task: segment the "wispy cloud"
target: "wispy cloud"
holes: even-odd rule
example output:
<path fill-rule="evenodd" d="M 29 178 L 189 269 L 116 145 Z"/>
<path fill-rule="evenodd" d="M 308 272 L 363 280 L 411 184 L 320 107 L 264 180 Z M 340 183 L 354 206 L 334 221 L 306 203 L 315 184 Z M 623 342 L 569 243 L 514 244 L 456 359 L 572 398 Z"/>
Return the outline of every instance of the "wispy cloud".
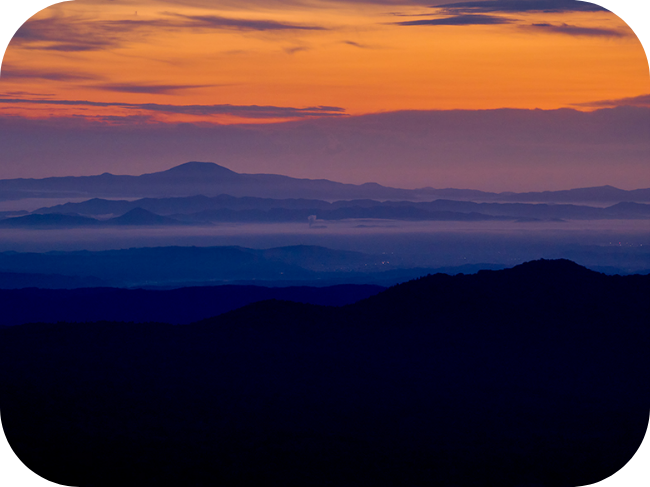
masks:
<path fill-rule="evenodd" d="M 273 20 L 239 19 L 213 15 L 192 16 L 166 12 L 162 18 L 150 19 L 93 20 L 79 16 L 58 16 L 27 21 L 18 31 L 13 38 L 14 43 L 24 48 L 68 52 L 96 51 L 121 47 L 127 42 L 141 40 L 153 32 L 163 30 L 224 30 L 257 31 L 261 32 L 272 31 L 300 30 L 304 31 L 325 30 L 322 26 L 285 23 Z"/>
<path fill-rule="evenodd" d="M 650 108 L 650 94 L 640 95 L 640 96 L 606 100 L 602 100 L 577 104 L 572 106 L 595 108 L 613 108 L 621 106 L 628 106 L 645 107 Z"/>
<path fill-rule="evenodd" d="M 440 9 L 448 13 L 456 14 L 471 13 L 513 13 L 536 12 L 554 13 L 585 12 L 606 11 L 606 9 L 591 3 L 573 0 L 488 0 L 486 1 L 473 1 L 452 3 L 434 6 L 432 8 Z"/>
<path fill-rule="evenodd" d="M 68 52 L 93 51 L 118 47 L 123 44 L 127 33 L 154 27 L 164 27 L 167 22 L 156 20 L 141 20 L 95 21 L 78 16 L 55 16 L 49 18 L 30 20 L 24 24 L 16 33 L 12 41 L 23 47 L 33 49 L 50 50 Z"/>
<path fill-rule="evenodd" d="M 309 50 L 309 48 L 302 46 L 294 46 L 292 47 L 288 47 L 283 49 L 285 53 L 292 55 L 293 54 Z"/>
<path fill-rule="evenodd" d="M 496 16 L 486 15 L 468 14 L 466 15 L 459 15 L 451 17 L 442 18 L 426 19 L 407 21 L 397 22 L 396 25 L 407 26 L 457 26 L 480 25 L 492 25 L 507 24 L 512 22 L 512 20 Z"/>
<path fill-rule="evenodd" d="M 2 65 L 1 75 L 3 79 L 43 79 L 51 81 L 86 81 L 99 79 L 97 76 L 85 73 L 72 72 L 54 71 L 46 69 L 42 70 L 34 69 L 17 69 L 11 66 Z"/>
<path fill-rule="evenodd" d="M 349 40 L 345 40 L 340 43 L 348 45 L 362 49 L 370 49 L 371 47 L 367 45 L 363 44 L 353 41 Z"/>
<path fill-rule="evenodd" d="M 160 2 L 181 7 L 198 7 L 203 9 L 207 9 L 228 7 L 241 9 L 258 7 L 269 8 L 270 6 L 287 8 L 293 6 L 300 6 L 318 4 L 348 4 L 357 5 L 361 4 L 393 6 L 398 5 L 417 5 L 426 6 L 431 5 L 432 0 L 319 0 L 318 2 L 307 0 L 219 0 L 218 2 L 214 0 L 159 0 Z M 441 0 L 433 0 L 438 2 Z"/>
<path fill-rule="evenodd" d="M 101 84 L 97 85 L 90 85 L 89 88 L 106 91 L 125 93 L 148 94 L 176 94 L 177 92 L 192 89 L 205 88 L 219 86 L 217 85 L 165 85 L 129 84 Z"/>
<path fill-rule="evenodd" d="M 325 30 L 325 28 L 320 26 L 286 23 L 270 20 L 258 20 L 229 18 L 215 15 L 192 16 L 173 13 L 168 13 L 170 16 L 182 19 L 182 22 L 178 24 L 179 28 L 225 29 L 247 30 L 260 31 L 287 30 Z"/>
<path fill-rule="evenodd" d="M 318 106 L 301 108 L 251 105 L 232 105 L 228 104 L 212 105 L 178 105 L 147 103 L 140 104 L 116 102 L 96 102 L 84 100 L 52 100 L 17 98 L 0 98 L 0 104 L 27 104 L 100 107 L 113 107 L 134 110 L 139 110 L 179 114 L 184 114 L 208 116 L 213 115 L 229 115 L 255 119 L 276 118 L 295 118 L 333 116 L 339 116 L 344 115 L 345 109 L 339 107 L 323 106 Z"/>
<path fill-rule="evenodd" d="M 37 93 L 21 91 L 8 91 L 0 94 L 0 98 L 12 98 L 29 96 L 30 97 L 50 97 L 56 95 L 49 93 Z"/>
<path fill-rule="evenodd" d="M 624 37 L 629 35 L 628 33 L 613 29 L 589 27 L 583 27 L 566 24 L 554 25 L 546 23 L 537 23 L 524 27 L 527 29 L 559 34 L 564 34 L 574 36 L 603 37 Z"/>
<path fill-rule="evenodd" d="M 520 14 L 533 12 L 540 13 L 564 13 L 606 11 L 603 7 L 589 3 L 572 0 L 486 0 L 480 1 L 461 2 L 430 6 L 437 17 L 431 18 L 397 22 L 397 25 L 412 26 L 428 25 L 432 26 L 445 25 L 465 26 L 478 25 L 490 25 L 509 24 L 522 22 L 522 18 L 516 18 L 516 14 Z M 521 26 L 526 30 L 576 36 L 607 37 L 623 37 L 629 35 L 627 32 L 603 27 L 584 27 L 563 23 L 558 25 L 549 23 L 537 23 Z M 431 14 L 415 14 L 414 17 L 431 16 Z M 406 14 L 397 13 L 393 15 L 402 16 Z M 505 16 L 491 14 L 507 14 Z"/>

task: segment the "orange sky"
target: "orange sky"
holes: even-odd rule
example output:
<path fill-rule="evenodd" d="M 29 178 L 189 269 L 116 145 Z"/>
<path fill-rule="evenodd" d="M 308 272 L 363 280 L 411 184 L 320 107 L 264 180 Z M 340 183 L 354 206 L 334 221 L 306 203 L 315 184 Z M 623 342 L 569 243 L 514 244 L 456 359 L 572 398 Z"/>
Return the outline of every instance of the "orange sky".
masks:
<path fill-rule="evenodd" d="M 650 92 L 648 66 L 641 44 L 622 20 L 607 11 L 570 12 L 442 10 L 424 6 L 334 2 L 203 2 L 199 0 L 88 1 L 78 0 L 48 8 L 30 20 L 13 40 L 4 59 L 0 83 L 1 113 L 26 117 L 77 116 L 96 118 L 113 123 L 132 116 L 158 121 L 202 121 L 215 123 L 268 122 L 314 116 L 352 115 L 400 110 L 578 107 L 589 110 L 589 102 L 639 97 Z M 403 25 L 399 22 L 439 21 L 463 25 Z M 58 100 L 54 104 L 27 100 Z"/>

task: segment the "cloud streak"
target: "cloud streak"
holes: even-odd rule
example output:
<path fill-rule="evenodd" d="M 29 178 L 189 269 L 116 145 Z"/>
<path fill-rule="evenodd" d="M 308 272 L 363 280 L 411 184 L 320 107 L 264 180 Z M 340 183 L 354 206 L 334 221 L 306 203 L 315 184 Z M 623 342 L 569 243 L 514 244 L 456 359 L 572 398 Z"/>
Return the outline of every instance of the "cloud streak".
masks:
<path fill-rule="evenodd" d="M 195 16 L 191 16 L 179 14 L 167 14 L 183 20 L 176 26 L 179 28 L 221 29 L 229 29 L 255 31 L 294 30 L 325 30 L 325 27 L 286 23 L 269 20 L 236 19 L 213 15 Z"/>
<path fill-rule="evenodd" d="M 0 93 L 0 97 L 5 98 L 12 98 L 28 96 L 39 97 L 50 97 L 56 95 L 49 93 L 37 93 L 21 91 L 10 91 L 8 92 Z"/>
<path fill-rule="evenodd" d="M 650 108 L 650 94 L 640 95 L 641 96 L 609 100 L 602 100 L 578 104 L 574 104 L 573 106 L 594 108 L 614 108 L 624 106 L 630 106 Z"/>
<path fill-rule="evenodd" d="M 92 21 L 76 16 L 56 16 L 49 18 L 30 20 L 24 24 L 15 34 L 11 41 L 22 47 L 33 49 L 73 52 L 94 51 L 118 47 L 124 43 L 126 34 L 145 28 L 166 27 L 165 21 L 151 20 L 136 21 L 132 20 L 108 21 Z"/>
<path fill-rule="evenodd" d="M 363 49 L 370 49 L 370 46 L 365 45 L 354 41 L 349 40 L 345 40 L 340 43 L 348 45 L 358 48 Z"/>
<path fill-rule="evenodd" d="M 292 47 L 288 47 L 283 49 L 286 54 L 292 55 L 299 52 L 303 52 L 309 50 L 309 48 L 302 46 L 296 46 Z"/>
<path fill-rule="evenodd" d="M 512 22 L 511 20 L 496 16 L 486 15 L 467 14 L 444 18 L 426 19 L 409 21 L 397 22 L 396 25 L 407 26 L 458 26 L 481 25 L 492 25 L 507 24 Z"/>
<path fill-rule="evenodd" d="M 572 0 L 487 0 L 479 1 L 461 2 L 430 6 L 439 15 L 448 15 L 448 17 L 439 17 L 398 22 L 395 24 L 405 26 L 439 26 L 443 25 L 458 26 L 511 24 L 523 21 L 516 19 L 491 14 L 543 13 L 561 13 L 607 11 L 598 5 Z M 630 34 L 618 30 L 601 27 L 582 27 L 564 23 L 557 25 L 546 23 L 536 23 L 522 26 L 525 30 L 574 36 L 597 37 L 623 37 Z M 420 17 L 428 14 L 416 14 Z"/>
<path fill-rule="evenodd" d="M 571 25 L 565 23 L 560 25 L 554 25 L 546 23 L 540 23 L 538 24 L 532 24 L 525 27 L 526 29 L 573 36 L 604 37 L 624 37 L 628 35 L 627 33 L 612 29 L 603 28 L 583 27 Z"/>
<path fill-rule="evenodd" d="M 72 106 L 85 106 L 106 108 L 110 107 L 157 112 L 208 116 L 213 115 L 230 115 L 245 118 L 259 119 L 272 118 L 294 118 L 338 116 L 344 115 L 345 109 L 339 107 L 319 106 L 302 108 L 270 106 L 221 104 L 217 105 L 177 105 L 150 103 L 143 103 L 139 104 L 116 102 L 96 102 L 85 100 L 50 100 L 15 98 L 0 98 L 0 104 L 26 104 Z"/>
<path fill-rule="evenodd" d="M 220 85 L 155 85 L 133 84 L 102 84 L 98 85 L 91 85 L 89 88 L 106 91 L 124 93 L 147 94 L 176 94 L 177 92 L 192 89 L 205 88 L 218 86 Z"/>
<path fill-rule="evenodd" d="M 607 11 L 607 10 L 595 4 L 573 0 L 488 0 L 486 1 L 477 1 L 461 2 L 445 4 L 431 7 L 453 14 L 474 13 L 519 13 L 534 12 L 555 13 L 588 12 Z"/>
<path fill-rule="evenodd" d="M 141 40 L 153 32 L 161 30 L 177 31 L 182 30 L 228 30 L 264 32 L 273 31 L 308 31 L 327 30 L 320 26 L 285 23 L 271 20 L 238 19 L 212 15 L 192 16 L 166 12 L 166 18 L 143 20 L 91 20 L 77 16 L 58 16 L 42 19 L 36 19 L 26 22 L 16 33 L 12 42 L 24 48 L 68 52 L 94 51 L 118 48 L 130 41 Z"/>
<path fill-rule="evenodd" d="M 84 73 L 64 72 L 44 70 L 22 69 L 17 69 L 11 66 L 3 65 L 1 75 L 2 79 L 42 79 L 50 81 L 62 81 L 66 82 L 73 81 L 86 81 L 99 79 L 94 75 Z"/>

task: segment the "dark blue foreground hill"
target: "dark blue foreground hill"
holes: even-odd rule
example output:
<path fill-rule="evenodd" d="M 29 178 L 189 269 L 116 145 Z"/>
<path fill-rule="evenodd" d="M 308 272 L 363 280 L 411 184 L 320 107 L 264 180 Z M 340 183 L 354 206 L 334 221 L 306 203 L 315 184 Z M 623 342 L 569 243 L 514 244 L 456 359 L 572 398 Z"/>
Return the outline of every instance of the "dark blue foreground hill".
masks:
<path fill-rule="evenodd" d="M 391 288 L 375 296 L 340 308 L 276 301 L 263 301 L 192 325 L 101 323 L 14 326 L 0 331 L 0 405 L 5 432 L 14 451 L 31 470 L 56 483 L 83 486 L 146 485 L 293 486 L 403 486 L 407 485 L 519 487 L 529 485 L 565 487 L 595 483 L 615 473 L 634 455 L 646 432 L 649 408 L 650 276 L 605 276 L 566 261 L 537 261 L 500 271 L 482 271 L 474 275 L 432 275 Z"/>
<path fill-rule="evenodd" d="M 340 306 L 350 304 L 374 295 L 386 288 L 372 285 L 340 285 L 324 287 L 293 286 L 272 288 L 260 286 L 238 285 L 194 287 L 166 290 L 103 288 L 57 289 L 18 289 L 0 290 L 0 326 L 10 326 L 28 323 L 85 322 L 106 320 L 132 322 L 166 322 L 172 324 L 187 324 L 230 311 L 255 302 L 272 299 L 327 306 Z M 41 276 L 46 285 L 48 276 Z"/>

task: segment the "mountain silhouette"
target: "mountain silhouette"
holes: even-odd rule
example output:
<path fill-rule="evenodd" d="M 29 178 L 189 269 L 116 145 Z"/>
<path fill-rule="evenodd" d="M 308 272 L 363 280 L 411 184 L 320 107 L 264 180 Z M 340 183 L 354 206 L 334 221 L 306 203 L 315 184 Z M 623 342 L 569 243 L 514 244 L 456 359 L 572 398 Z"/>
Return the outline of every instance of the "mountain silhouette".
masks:
<path fill-rule="evenodd" d="M 386 288 L 370 285 L 341 285 L 321 287 L 294 286 L 284 287 L 267 287 L 247 285 L 233 285 L 190 287 L 168 290 L 107 288 L 98 286 L 102 284 L 98 279 L 78 279 L 62 276 L 22 275 L 0 273 L 0 307 L 3 311 L 0 317 L 0 326 L 11 326 L 37 322 L 49 323 L 66 322 L 85 322 L 106 320 L 143 323 L 150 322 L 164 322 L 172 324 L 187 324 L 221 314 L 255 302 L 273 299 L 327 306 L 341 306 L 353 303 L 378 293 Z M 3 290 L 4 280 L 13 279 L 11 285 L 15 287 L 22 280 L 31 284 L 32 288 Z M 51 289 L 34 289 L 38 286 Z"/>
<path fill-rule="evenodd" d="M 100 222 L 96 219 L 77 215 L 61 214 L 33 214 L 22 216 L 8 218 L 0 221 L 0 227 L 5 228 L 63 228 L 96 226 Z"/>
<path fill-rule="evenodd" d="M 518 193 L 502 194 L 502 201 L 535 202 L 596 202 L 649 201 L 650 189 L 641 189 L 629 191 L 619 189 L 610 185 L 596 187 L 572 189 L 570 190 Z"/>
<path fill-rule="evenodd" d="M 500 271 L 484 271 L 471 275 L 429 275 L 340 308 L 274 300 L 263 301 L 185 326 L 105 322 L 22 325 L 0 329 L 0 405 L 5 433 L 16 454 L 34 472 L 54 482 L 69 485 L 281 485 L 286 486 L 325 485 L 560 486 L 593 484 L 617 472 L 634 455 L 646 432 L 649 406 L 650 280 L 648 276 L 605 276 L 567 261 L 536 261 Z"/>
<path fill-rule="evenodd" d="M 491 193 L 474 190 L 454 189 L 436 189 L 428 187 L 412 190 L 387 187 L 372 182 L 359 185 L 341 183 L 322 179 L 301 179 L 275 174 L 241 174 L 214 163 L 193 161 L 163 171 L 136 176 L 104 174 L 96 176 L 68 177 L 56 177 L 41 179 L 22 179 L 0 180 L 0 190 L 14 199 L 40 197 L 170 197 L 192 196 L 196 195 L 215 196 L 222 194 L 271 198 L 317 198 L 329 201 L 347 199 L 410 200 L 420 201 L 441 198 L 458 200 L 544 202 L 582 202 L 615 203 L 625 201 L 650 202 L 650 188 L 627 191 L 608 186 L 557 191 L 522 193 Z"/>
<path fill-rule="evenodd" d="M 184 287 L 191 285 L 213 285 L 226 281 L 255 281 L 259 283 L 277 281 L 321 281 L 320 285 L 328 285 L 328 279 L 338 283 L 345 282 L 346 275 L 353 280 L 366 277 L 368 273 L 376 273 L 382 278 L 382 271 L 393 269 L 384 262 L 386 257 L 357 252 L 331 249 L 315 246 L 292 246 L 267 249 L 255 249 L 228 246 L 224 247 L 159 247 L 98 251 L 82 251 L 34 253 L 0 252 L 0 269 L 9 272 L 27 274 L 55 274 L 80 278 L 98 278 L 107 285 L 122 287 L 151 286 Z M 427 272 L 421 269 L 414 269 L 386 277 L 392 283 L 410 279 Z"/>
<path fill-rule="evenodd" d="M 184 225 L 185 223 L 169 217 L 158 215 L 142 208 L 137 207 L 128 211 L 121 216 L 103 220 L 75 214 L 49 213 L 36 213 L 24 216 L 14 217 L 8 218 L 0 221 L 0 227 L 11 228 L 65 228 L 82 227 L 119 226 L 155 226 Z"/>
<path fill-rule="evenodd" d="M 305 222 L 310 215 L 315 215 L 322 220 L 338 220 L 356 218 L 366 218 L 429 221 L 474 221 L 497 220 L 540 221 L 619 219 L 650 219 L 650 205 L 625 201 L 608 207 L 597 207 L 567 204 L 511 203 L 477 203 L 468 201 L 436 200 L 427 202 L 360 200 L 345 200 L 331 202 L 313 199 L 282 199 L 247 197 L 235 197 L 227 195 L 212 197 L 198 195 L 189 197 L 163 198 L 145 198 L 133 201 L 96 199 L 75 203 L 67 203 L 37 210 L 35 214 L 77 214 L 101 217 L 125 213 L 136 208 L 145 209 L 155 214 L 167 216 L 189 223 L 198 223 L 228 221 L 253 222 Z"/>
<path fill-rule="evenodd" d="M 108 283 L 93 277 L 79 277 L 56 274 L 20 273 L 4 272 L 0 272 L 0 289 L 24 289 L 29 288 L 52 289 L 72 289 L 104 286 Z M 11 298 L 2 308 L 6 311 L 17 303 Z M 2 322 L 2 318 L 0 318 L 0 325 L 7 325 L 8 321 Z M 46 307 L 39 308 L 47 313 L 49 311 Z M 19 319 L 15 324 L 27 322 Z M 31 311 L 39 306 L 31 306 L 30 302 Z M 23 311 L 27 310 L 20 305 Z"/>
<path fill-rule="evenodd" d="M 119 217 L 113 218 L 103 223 L 109 225 L 122 225 L 147 226 L 178 225 L 182 223 L 172 218 L 161 216 L 141 208 L 138 207 L 131 210 Z"/>
<path fill-rule="evenodd" d="M 173 181 L 189 181 L 194 182 L 199 179 L 218 183 L 228 181 L 240 181 L 246 177 L 217 164 L 213 163 L 192 161 L 171 168 L 167 170 L 156 173 L 152 173 L 140 176 L 152 181 L 168 180 Z"/>

